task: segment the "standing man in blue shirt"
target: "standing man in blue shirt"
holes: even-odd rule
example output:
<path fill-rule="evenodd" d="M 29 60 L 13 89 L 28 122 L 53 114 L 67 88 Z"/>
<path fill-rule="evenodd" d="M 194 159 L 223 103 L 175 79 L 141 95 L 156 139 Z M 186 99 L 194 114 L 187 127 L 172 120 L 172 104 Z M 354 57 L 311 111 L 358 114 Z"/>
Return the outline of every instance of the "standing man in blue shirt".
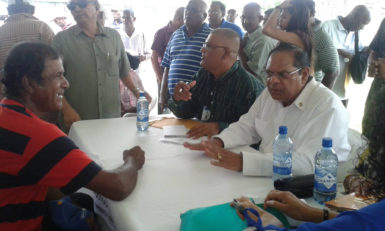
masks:
<path fill-rule="evenodd" d="M 228 28 L 233 30 L 238 33 L 238 34 L 242 40 L 242 38 L 244 33 L 240 27 L 233 23 L 229 22 L 224 19 L 226 12 L 226 8 L 224 4 L 222 2 L 218 1 L 213 1 L 210 6 L 208 13 L 209 17 L 208 18 L 210 28 L 214 29 L 221 28 Z"/>
<path fill-rule="evenodd" d="M 200 63 L 202 54 L 201 51 L 203 44 L 211 31 L 208 25 L 204 22 L 207 16 L 207 4 L 202 0 L 190 0 L 185 9 L 185 25 L 174 32 L 167 46 L 161 65 L 164 69 L 161 87 L 161 93 L 159 103 L 161 112 L 166 105 L 167 107 L 167 98 L 168 100 L 167 92 L 171 95 L 173 95 L 174 88 L 177 83 L 181 81 L 187 82 L 191 82 L 194 75 L 200 68 Z"/>

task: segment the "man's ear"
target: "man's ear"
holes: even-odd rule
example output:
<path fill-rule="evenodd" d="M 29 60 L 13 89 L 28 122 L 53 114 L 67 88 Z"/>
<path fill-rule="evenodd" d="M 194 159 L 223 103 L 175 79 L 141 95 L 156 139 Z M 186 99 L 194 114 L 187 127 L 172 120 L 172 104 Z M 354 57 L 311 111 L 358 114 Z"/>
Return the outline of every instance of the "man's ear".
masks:
<path fill-rule="evenodd" d="M 310 73 L 310 71 L 309 67 L 305 67 L 302 69 L 301 76 L 301 81 L 303 84 L 307 84 L 306 83 L 308 80 Z"/>
<path fill-rule="evenodd" d="M 203 21 L 205 21 L 207 17 L 207 13 L 205 13 L 207 12 L 203 13 L 203 17 L 202 15 Z"/>
<path fill-rule="evenodd" d="M 32 80 L 31 79 L 26 77 L 25 75 L 22 79 L 22 85 L 25 92 L 30 94 L 33 93 L 36 83 Z"/>

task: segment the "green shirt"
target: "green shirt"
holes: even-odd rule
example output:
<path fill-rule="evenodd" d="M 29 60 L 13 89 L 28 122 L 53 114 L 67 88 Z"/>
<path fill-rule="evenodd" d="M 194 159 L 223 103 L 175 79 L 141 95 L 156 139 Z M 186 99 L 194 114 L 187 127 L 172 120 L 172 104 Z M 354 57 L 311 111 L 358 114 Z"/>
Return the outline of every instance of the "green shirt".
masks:
<path fill-rule="evenodd" d="M 71 106 L 75 109 L 82 119 L 92 119 L 120 117 L 121 113 L 119 83 L 120 78 L 124 78 L 129 76 L 129 64 L 121 38 L 117 31 L 113 29 L 99 26 L 99 32 L 94 39 L 88 37 L 81 29 L 76 25 L 66 30 L 58 33 L 54 38 L 52 46 L 63 55 L 63 64 L 65 71 L 65 75 L 71 86 L 65 91 L 65 97 Z"/>
<path fill-rule="evenodd" d="M 206 106 L 210 111 L 210 116 L 207 122 L 218 122 L 221 130 L 227 127 L 231 123 L 238 121 L 241 115 L 246 113 L 259 95 L 264 90 L 264 85 L 242 67 L 237 60 L 230 70 L 216 80 L 213 75 L 206 70 L 202 68 L 197 72 L 193 78 L 196 82 L 196 85 L 191 89 L 192 99 L 186 102 L 182 101 L 175 101 L 172 99 L 169 100 L 169 107 L 176 116 L 182 118 L 197 118 L 201 120 L 203 108 Z"/>
<path fill-rule="evenodd" d="M 326 32 L 321 29 L 319 20 L 313 28 L 313 32 L 314 32 L 313 36 L 315 53 L 315 58 L 314 69 L 315 73 L 314 76 L 317 82 L 321 82 L 323 78 L 325 73 L 334 73 L 339 71 L 339 59 L 337 50 L 332 41 L 330 37 Z"/>
<path fill-rule="evenodd" d="M 266 77 L 265 68 L 267 61 L 268 56 L 271 50 L 274 49 L 277 44 L 277 40 L 272 39 L 271 37 L 267 36 L 262 33 L 262 28 L 260 27 L 255 31 L 251 33 L 246 33 L 243 39 L 245 44 L 243 50 L 246 56 L 247 60 L 247 64 L 252 71 L 256 74 L 258 78 L 262 83 L 266 85 Z"/>

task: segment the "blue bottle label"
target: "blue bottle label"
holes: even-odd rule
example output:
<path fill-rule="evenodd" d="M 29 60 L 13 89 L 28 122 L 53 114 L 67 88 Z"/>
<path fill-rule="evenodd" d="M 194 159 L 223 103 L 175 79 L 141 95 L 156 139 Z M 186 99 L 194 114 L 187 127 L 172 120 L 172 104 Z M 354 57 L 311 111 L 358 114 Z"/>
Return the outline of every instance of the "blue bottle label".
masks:
<path fill-rule="evenodd" d="M 335 192 L 336 190 L 336 178 L 330 173 L 323 175 L 317 172 L 317 170 L 316 170 L 314 186 L 316 190 L 322 191 L 325 192 Z"/>
<path fill-rule="evenodd" d="M 292 159 L 290 154 L 286 154 L 284 155 L 274 155 L 273 160 L 273 173 L 283 175 L 290 175 L 291 173 Z"/>
<path fill-rule="evenodd" d="M 137 114 L 137 121 L 140 122 L 147 122 L 148 120 L 148 109 L 144 109 L 140 110 Z"/>

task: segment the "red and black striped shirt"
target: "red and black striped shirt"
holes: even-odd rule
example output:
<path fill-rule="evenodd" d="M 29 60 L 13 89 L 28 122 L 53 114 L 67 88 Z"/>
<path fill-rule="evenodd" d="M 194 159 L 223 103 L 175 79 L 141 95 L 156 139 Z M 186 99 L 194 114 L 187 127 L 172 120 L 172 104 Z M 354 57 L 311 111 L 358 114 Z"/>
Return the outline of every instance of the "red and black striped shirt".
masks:
<path fill-rule="evenodd" d="M 42 220 L 47 208 L 46 204 L 44 201 L 49 187 L 59 188 L 64 194 L 72 193 L 85 185 L 102 169 L 95 163 L 83 152 L 59 129 L 55 126 L 40 119 L 18 102 L 9 99 L 5 99 L 0 102 L 0 230 L 4 231 L 9 230 L 41 230 Z"/>

